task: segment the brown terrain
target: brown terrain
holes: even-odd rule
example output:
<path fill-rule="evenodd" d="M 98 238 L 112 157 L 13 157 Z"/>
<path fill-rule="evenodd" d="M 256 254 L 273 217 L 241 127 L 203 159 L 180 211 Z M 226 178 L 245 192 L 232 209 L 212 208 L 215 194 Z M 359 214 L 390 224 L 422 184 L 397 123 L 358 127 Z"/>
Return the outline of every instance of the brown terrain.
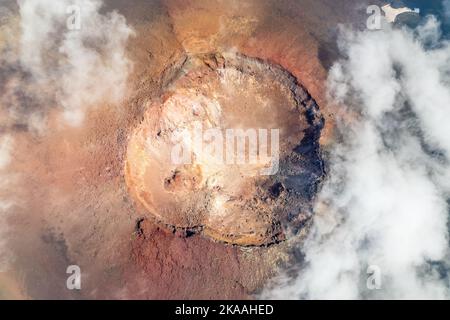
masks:
<path fill-rule="evenodd" d="M 18 124 L 1 125 L 14 134 L 15 144 L 8 176 L 10 187 L 7 195 L 14 200 L 13 214 L 8 215 L 6 241 L 14 255 L 13 266 L 7 273 L 0 273 L 0 298 L 113 299 L 117 298 L 170 299 L 252 298 L 278 269 L 296 258 L 291 247 L 301 242 L 306 233 L 311 211 L 311 201 L 324 173 L 320 149 L 331 141 L 334 109 L 327 105 L 325 91 L 326 71 L 338 55 L 334 40 L 338 23 L 360 23 L 365 21 L 365 4 L 348 0 L 199 1 L 185 0 L 137 1 L 107 0 L 104 10 L 117 9 L 134 29 L 137 35 L 129 40 L 127 53 L 135 66 L 129 79 L 128 97 L 119 105 L 102 104 L 89 111 L 82 126 L 77 128 L 64 127 L 57 121 L 59 110 L 50 107 L 45 110 L 51 134 L 37 136 Z M 222 166 L 213 169 L 206 160 L 186 167 L 171 167 L 166 158 L 170 145 L 162 130 L 198 119 L 206 124 L 214 95 L 226 117 L 208 118 L 220 127 L 260 127 L 263 123 L 280 128 L 280 172 L 272 178 L 245 174 Z M 71 264 L 80 265 L 82 272 L 82 288 L 79 292 L 66 290 L 66 267 Z M 201 105 L 197 112 L 186 109 L 189 104 Z M 150 135 L 151 151 L 143 146 Z M 207 183 L 213 175 L 217 185 Z M 256 169 L 264 168 L 268 163 L 259 163 Z"/>

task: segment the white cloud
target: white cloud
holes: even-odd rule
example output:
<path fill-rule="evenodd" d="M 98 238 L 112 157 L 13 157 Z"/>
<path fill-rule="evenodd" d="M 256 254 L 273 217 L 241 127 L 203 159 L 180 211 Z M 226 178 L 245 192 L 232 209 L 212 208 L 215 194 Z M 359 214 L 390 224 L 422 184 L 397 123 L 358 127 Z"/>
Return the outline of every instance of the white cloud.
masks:
<path fill-rule="evenodd" d="M 127 58 L 125 52 L 127 40 L 133 33 L 132 29 L 127 25 L 124 17 L 115 11 L 103 15 L 99 13 L 103 2 L 99 0 L 19 0 L 21 22 L 20 61 L 22 67 L 30 72 L 37 83 L 41 86 L 54 88 L 57 103 L 64 109 L 64 116 L 68 123 L 74 125 L 80 125 L 83 119 L 85 110 L 97 103 L 106 102 L 118 103 L 123 96 L 126 88 L 126 80 L 131 68 L 131 63 Z M 74 5 L 80 9 L 80 30 L 70 30 L 67 26 L 68 19 L 73 22 L 72 18 L 73 12 L 67 9 Z"/>
<path fill-rule="evenodd" d="M 421 298 L 450 298 L 449 281 L 440 267 L 448 262 L 449 245 L 447 221 L 449 212 L 448 203 L 450 188 L 450 50 L 449 43 L 439 41 L 439 23 L 432 17 L 414 32 L 403 29 L 388 29 L 377 32 L 344 32 L 340 42 L 345 58 L 334 65 L 328 77 L 331 101 L 345 106 L 352 120 L 337 118 L 337 128 L 341 137 L 330 151 L 328 177 L 316 199 L 314 224 L 308 239 L 304 245 L 305 262 L 293 278 L 283 274 L 263 293 L 263 297 L 278 298 L 335 298 L 339 299 L 376 298 L 412 299 Z M 366 286 L 368 265 L 377 265 L 381 271 L 382 286 L 380 290 L 369 290 Z"/>

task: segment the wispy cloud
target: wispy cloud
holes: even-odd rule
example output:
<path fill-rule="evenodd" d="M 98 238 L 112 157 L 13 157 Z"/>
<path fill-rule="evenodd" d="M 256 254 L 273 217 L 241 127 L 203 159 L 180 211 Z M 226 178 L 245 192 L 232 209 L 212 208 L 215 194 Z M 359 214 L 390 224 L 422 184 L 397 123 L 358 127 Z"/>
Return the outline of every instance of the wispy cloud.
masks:
<path fill-rule="evenodd" d="M 59 108 L 63 111 L 63 117 L 69 125 L 77 126 L 82 123 L 85 111 L 99 103 L 118 103 L 125 93 L 127 78 L 132 66 L 126 55 L 126 44 L 133 31 L 127 24 L 124 17 L 117 12 L 101 13 L 102 0 L 19 0 L 19 40 L 17 45 L 16 62 L 11 58 L 1 63 L 5 74 L 10 74 L 7 83 L 10 87 L 10 99 L 8 103 L 18 109 L 22 108 L 20 98 L 32 96 L 34 101 L 39 101 L 39 106 L 35 112 L 42 115 L 42 109 L 49 106 Z M 28 112 L 32 108 L 28 105 Z M 18 70 L 22 72 L 19 76 Z"/>
<path fill-rule="evenodd" d="M 343 299 L 366 298 L 450 298 L 447 261 L 449 250 L 448 226 L 450 178 L 450 43 L 440 41 L 439 21 L 431 17 L 415 31 L 404 29 L 388 29 L 376 32 L 343 31 L 339 44 L 344 58 L 331 68 L 328 84 L 331 102 L 346 109 L 346 118 L 337 118 L 338 139 L 328 153 L 329 173 L 316 201 L 314 223 L 308 239 L 304 244 L 305 262 L 297 268 L 296 276 L 281 275 L 262 295 L 266 298 L 332 298 Z M 366 284 L 368 266 L 377 266 L 381 272 L 381 289 L 371 291 Z"/>
<path fill-rule="evenodd" d="M 47 127 L 47 119 L 51 113 L 60 116 L 58 124 L 68 124 L 74 126 L 81 126 L 87 110 L 103 103 L 118 103 L 125 97 L 127 81 L 132 65 L 126 54 L 127 41 L 134 32 L 123 16 L 116 12 L 102 12 L 102 0 L 17 0 L 18 6 L 13 5 L 11 0 L 0 7 L 0 89 L 2 93 L 0 97 L 0 270 L 6 268 L 12 259 L 10 249 L 6 244 L 9 227 L 7 217 L 14 214 L 14 207 L 29 199 L 21 199 L 20 195 L 26 187 L 26 177 L 20 172 L 14 172 L 14 160 L 11 156 L 25 148 L 16 148 L 21 143 L 34 143 L 30 136 L 21 135 L 22 130 L 41 134 L 52 133 Z M 19 158 L 23 159 L 27 156 L 22 154 Z M 74 16 L 78 9 L 80 15 Z M 70 23 L 76 24 L 72 29 Z M 72 19 L 80 19 L 78 23 Z"/>

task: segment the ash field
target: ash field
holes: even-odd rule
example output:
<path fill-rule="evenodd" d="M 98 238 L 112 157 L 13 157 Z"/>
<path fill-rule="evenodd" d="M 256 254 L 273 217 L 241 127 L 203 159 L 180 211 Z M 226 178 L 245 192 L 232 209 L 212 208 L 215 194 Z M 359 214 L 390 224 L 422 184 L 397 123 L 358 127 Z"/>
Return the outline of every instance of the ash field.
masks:
<path fill-rule="evenodd" d="M 261 1 L 183 0 L 61 0 L 0 0 L 0 299 L 371 299 L 450 298 L 448 217 L 450 165 L 450 134 L 447 123 L 450 118 L 450 48 L 446 32 L 450 23 L 450 1 L 436 1 L 436 6 L 398 1 L 296 0 Z M 266 148 L 252 150 L 252 138 Z M 200 129 L 203 141 L 190 135 Z M 250 152 L 241 157 L 239 147 Z M 241 141 L 236 134 L 246 133 Z"/>

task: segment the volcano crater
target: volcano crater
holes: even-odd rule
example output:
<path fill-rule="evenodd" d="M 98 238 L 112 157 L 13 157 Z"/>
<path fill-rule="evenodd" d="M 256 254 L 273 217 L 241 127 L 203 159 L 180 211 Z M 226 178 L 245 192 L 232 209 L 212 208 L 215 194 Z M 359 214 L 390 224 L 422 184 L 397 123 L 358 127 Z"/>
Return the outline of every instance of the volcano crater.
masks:
<path fill-rule="evenodd" d="M 186 235 L 200 233 L 214 240 L 244 246 L 270 245 L 298 235 L 306 228 L 312 214 L 312 201 L 324 173 L 319 140 L 324 121 L 316 102 L 291 73 L 280 66 L 261 59 L 249 57 L 235 52 L 223 52 L 187 56 L 180 61 L 179 66 L 164 86 L 164 91 L 159 99 L 149 100 L 142 120 L 136 127 L 129 138 L 125 164 L 125 178 L 129 191 L 138 205 L 146 209 L 147 215 L 171 230 L 182 229 Z M 245 133 L 241 146 L 247 153 L 239 159 L 238 137 L 227 140 L 229 132 Z M 252 138 L 260 148 L 263 139 L 269 146 L 264 150 L 257 149 L 251 153 Z M 200 130 L 202 139 L 194 137 Z"/>

